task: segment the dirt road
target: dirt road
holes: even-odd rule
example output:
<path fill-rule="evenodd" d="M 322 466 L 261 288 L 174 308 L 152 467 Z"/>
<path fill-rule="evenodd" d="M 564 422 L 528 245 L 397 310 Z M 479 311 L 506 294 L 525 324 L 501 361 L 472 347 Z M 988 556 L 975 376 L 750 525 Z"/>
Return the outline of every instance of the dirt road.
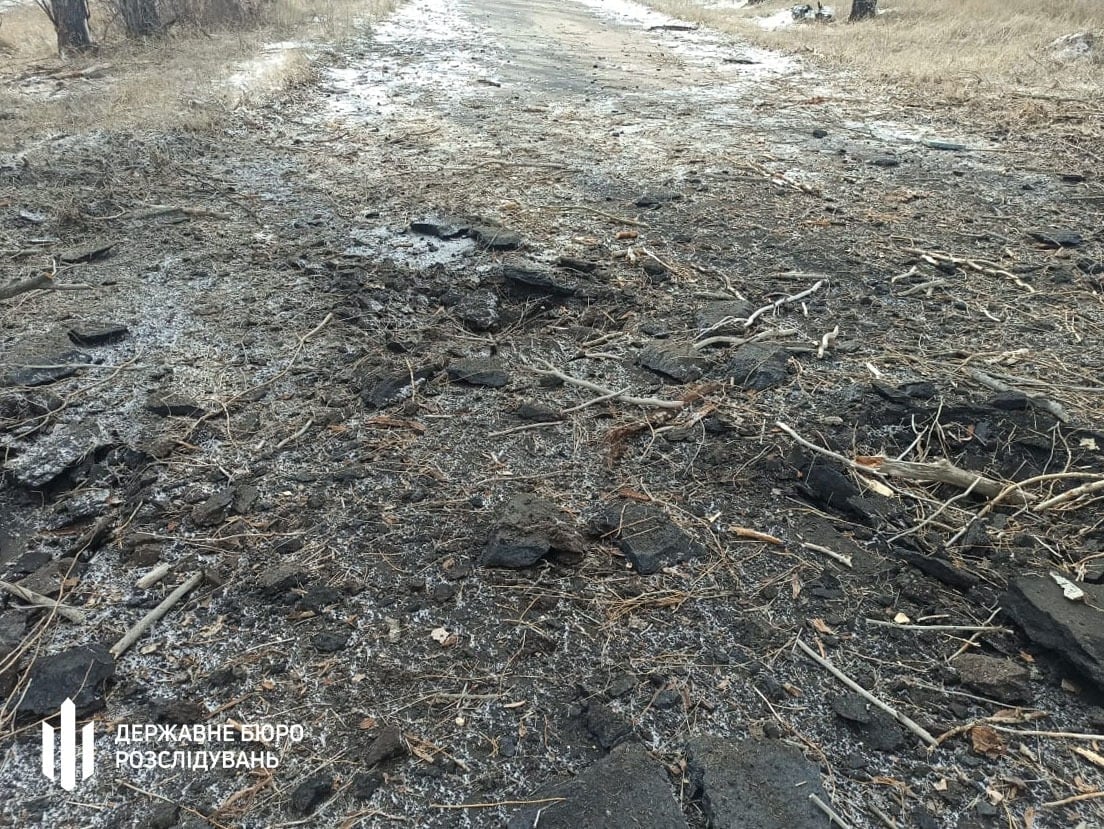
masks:
<path fill-rule="evenodd" d="M 18 826 L 828 826 L 827 807 L 852 827 L 1092 826 L 1102 820 L 1099 803 L 1100 771 L 1083 735 L 1104 730 L 1101 690 L 1099 478 L 1104 470 L 1100 191 L 1084 160 L 1039 147 L 998 124 L 958 125 L 931 112 L 864 98 L 859 84 L 620 0 L 419 0 L 319 62 L 319 80 L 262 109 L 237 113 L 216 133 L 92 134 L 46 139 L 0 160 L 4 253 L 14 278 L 58 266 L 58 280 L 91 290 L 25 294 L 2 306 L 0 573 L 83 613 L 82 623 L 32 610 L 13 597 L 0 606 L 0 688 L 5 694 L 0 820 Z M 70 795 L 43 776 L 39 722 L 69 697 L 96 720 L 95 773 Z M 205 577 L 128 648 L 110 647 L 195 572 Z M 921 481 L 886 473 L 888 458 L 916 462 Z M 929 479 L 948 463 L 966 472 L 959 485 Z M 1079 583 L 1082 599 L 1070 602 L 1050 572 Z M 172 565 L 161 582 L 135 584 L 160 564 Z M 802 643 L 863 689 L 845 686 Z M 301 727 L 302 740 L 256 728 Z"/>

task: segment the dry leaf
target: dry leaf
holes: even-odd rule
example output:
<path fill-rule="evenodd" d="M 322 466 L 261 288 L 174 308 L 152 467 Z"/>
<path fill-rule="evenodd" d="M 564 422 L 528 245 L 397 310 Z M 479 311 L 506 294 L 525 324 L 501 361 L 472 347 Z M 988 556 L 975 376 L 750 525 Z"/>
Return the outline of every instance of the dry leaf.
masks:
<path fill-rule="evenodd" d="M 933 784 L 933 789 L 936 791 L 943 792 L 948 790 L 948 783 L 945 777 L 940 779 L 940 780 Z"/>
<path fill-rule="evenodd" d="M 369 716 L 362 719 L 358 724 L 358 728 L 361 730 L 370 730 L 376 728 L 379 722 L 374 718 Z"/>
<path fill-rule="evenodd" d="M 448 647 L 456 644 L 459 640 L 458 636 L 444 627 L 438 627 L 433 630 L 430 635 L 436 641 L 443 647 Z"/>
<path fill-rule="evenodd" d="M 809 620 L 810 624 L 817 632 L 828 635 L 835 635 L 835 631 L 821 618 L 813 618 Z"/>
<path fill-rule="evenodd" d="M 978 725 L 971 728 L 968 733 L 970 738 L 973 750 L 977 753 L 992 758 L 1001 757 L 1006 751 L 1006 745 L 1005 741 L 998 732 L 983 725 Z"/>
<path fill-rule="evenodd" d="M 893 617 L 893 621 L 898 624 L 907 624 L 911 623 L 911 619 L 904 612 L 899 612 Z"/>

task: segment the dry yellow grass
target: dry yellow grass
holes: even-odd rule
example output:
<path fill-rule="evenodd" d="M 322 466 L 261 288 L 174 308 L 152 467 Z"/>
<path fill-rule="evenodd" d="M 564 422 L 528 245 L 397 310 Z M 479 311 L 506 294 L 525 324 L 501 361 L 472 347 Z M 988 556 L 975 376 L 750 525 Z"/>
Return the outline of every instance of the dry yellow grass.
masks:
<path fill-rule="evenodd" d="M 1099 94 L 1104 84 L 1104 2 L 1100 0 L 957 0 L 940 4 L 927 0 L 881 0 L 886 13 L 871 21 L 853 25 L 845 23 L 851 0 L 833 2 L 841 21 L 828 25 L 804 24 L 768 32 L 757 24 L 756 19 L 793 6 L 792 0 L 779 0 L 740 9 L 710 8 L 698 0 L 647 0 L 655 8 L 734 32 L 767 46 L 805 52 L 822 61 L 859 70 L 866 75 L 927 93 L 942 93 L 952 98 L 972 99 L 978 96 L 998 96 L 1010 88 L 1040 90 L 1080 96 Z M 1096 51 L 1092 58 L 1069 63 L 1057 62 L 1046 48 L 1057 37 L 1081 31 L 1096 32 Z"/>
<path fill-rule="evenodd" d="M 178 126 L 200 130 L 210 126 L 228 109 L 247 101 L 258 101 L 307 77 L 311 71 L 308 52 L 312 45 L 333 42 L 351 34 L 356 25 L 379 17 L 392 7 L 394 0 L 275 0 L 265 5 L 259 22 L 239 31 L 202 31 L 174 28 L 167 37 L 144 43 L 126 40 L 117 32 L 93 29 L 100 46 L 99 53 L 60 61 L 52 28 L 46 16 L 36 6 L 21 6 L 3 13 L 0 33 L 0 111 L 9 112 L 0 144 L 11 143 L 10 150 L 38 136 L 91 129 L 120 130 Z M 105 10 L 93 5 L 93 22 L 109 19 Z M 92 77 L 75 76 L 86 69 Z"/>

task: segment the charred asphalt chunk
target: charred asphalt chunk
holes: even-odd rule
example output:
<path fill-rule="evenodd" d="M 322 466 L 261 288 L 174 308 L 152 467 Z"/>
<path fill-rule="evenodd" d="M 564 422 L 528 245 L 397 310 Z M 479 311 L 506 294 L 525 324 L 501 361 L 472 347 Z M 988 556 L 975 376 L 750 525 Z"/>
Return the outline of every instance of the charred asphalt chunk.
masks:
<path fill-rule="evenodd" d="M 498 309 L 498 296 L 493 292 L 486 289 L 478 289 L 469 292 L 454 306 L 453 313 L 472 330 L 483 331 L 494 328 L 501 318 Z"/>
<path fill-rule="evenodd" d="M 1084 592 L 1084 601 L 1074 601 L 1066 597 L 1061 586 L 1050 576 L 1024 576 L 1011 584 L 1001 603 L 1011 617 L 1034 643 L 1052 651 L 1091 680 L 1099 689 L 1104 690 L 1104 625 L 1101 625 L 1099 608 L 1104 606 L 1104 586 L 1082 583 L 1076 586 Z"/>
<path fill-rule="evenodd" d="M 673 344 L 657 344 L 646 346 L 637 359 L 640 365 L 653 371 L 672 381 L 679 383 L 689 383 L 701 378 L 706 361 L 699 351 L 690 346 Z"/>
<path fill-rule="evenodd" d="M 77 350 L 66 350 L 61 352 L 49 353 L 25 358 L 18 363 L 4 366 L 10 370 L 4 375 L 2 385 L 16 387 L 32 387 L 50 384 L 75 375 L 83 364 L 89 364 L 93 361 L 89 355 Z"/>
<path fill-rule="evenodd" d="M 742 336 L 748 333 L 742 322 L 755 311 L 750 303 L 740 299 L 709 301 L 694 314 L 694 322 L 702 336 Z"/>
<path fill-rule="evenodd" d="M 1069 247 L 1077 247 L 1083 244 L 1084 238 L 1082 234 L 1069 228 L 1042 228 L 1027 231 L 1028 235 L 1044 247 L 1055 249 Z"/>
<path fill-rule="evenodd" d="M 326 772 L 320 772 L 309 777 L 293 790 L 290 799 L 290 806 L 293 811 L 299 814 L 312 814 L 322 802 L 326 800 L 333 792 L 334 778 Z"/>
<path fill-rule="evenodd" d="M 826 817 L 809 799 L 812 794 L 827 802 L 818 767 L 807 760 L 797 748 L 773 740 L 753 739 L 734 741 L 711 737 L 695 739 L 688 745 L 689 772 L 711 827 L 754 827 L 758 829 L 824 829 L 828 824 Z"/>
<path fill-rule="evenodd" d="M 100 346 L 114 343 L 122 340 L 129 336 L 129 329 L 124 325 L 113 323 L 88 323 L 72 328 L 68 332 L 68 337 L 74 344 L 84 347 Z"/>
<path fill-rule="evenodd" d="M 839 718 L 845 722 L 864 744 L 877 751 L 896 751 L 906 743 L 904 733 L 892 716 L 871 705 L 865 698 L 858 694 L 841 694 L 831 698 L 831 706 Z"/>
<path fill-rule="evenodd" d="M 113 444 L 113 439 L 100 430 L 78 425 L 74 426 L 60 425 L 54 431 L 39 439 L 28 449 L 8 462 L 6 468 L 20 485 L 33 490 L 41 489 L 51 485 L 89 459 L 97 457 Z"/>
<path fill-rule="evenodd" d="M 438 366 L 424 365 L 414 370 L 404 369 L 377 368 L 361 375 L 358 381 L 361 399 L 368 408 L 381 409 L 410 398 L 422 384 L 438 372 Z"/>
<path fill-rule="evenodd" d="M 469 385 L 493 388 L 501 388 L 507 385 L 509 381 L 509 375 L 502 362 L 494 358 L 484 358 L 480 357 L 460 360 L 450 364 L 446 372 L 453 381 Z"/>
<path fill-rule="evenodd" d="M 786 382 L 790 378 L 787 366 L 789 354 L 786 350 L 750 343 L 738 347 L 733 354 L 727 367 L 726 374 L 742 387 L 750 390 L 761 391 Z"/>
<path fill-rule="evenodd" d="M 418 234 L 429 235 L 446 240 L 467 236 L 471 228 L 471 223 L 461 218 L 446 216 L 434 216 L 430 215 L 410 222 L 409 228 Z"/>
<path fill-rule="evenodd" d="M 586 544 L 574 526 L 566 522 L 560 509 L 553 503 L 533 494 L 519 494 L 512 497 L 499 508 L 496 515 L 496 525 L 485 547 L 480 563 L 487 567 L 522 568 L 531 566 L 555 551 L 571 556 L 582 556 Z"/>
<path fill-rule="evenodd" d="M 706 555 L 705 548 L 672 522 L 666 512 L 659 505 L 648 503 L 627 502 L 614 505 L 603 511 L 594 521 L 594 529 L 601 534 L 617 538 L 621 550 L 637 572 L 644 575 L 655 573 L 662 568 Z"/>
<path fill-rule="evenodd" d="M 32 666 L 27 691 L 17 707 L 18 714 L 36 717 L 48 717 L 57 714 L 62 703 L 68 698 L 74 701 L 78 715 L 86 715 L 104 708 L 104 685 L 115 673 L 114 661 L 107 649 L 95 643 L 85 646 L 76 646 L 52 655 L 38 658 Z"/>
<path fill-rule="evenodd" d="M 968 652 L 956 657 L 951 664 L 958 673 L 961 682 L 979 694 L 1013 705 L 1030 703 L 1033 699 L 1029 684 L 1031 673 L 1027 667 L 1007 659 L 993 657 L 982 654 Z"/>
<path fill-rule="evenodd" d="M 632 734 L 633 729 L 631 723 L 604 704 L 597 702 L 590 702 L 583 711 L 583 723 L 586 729 L 604 750 L 609 750 L 628 739 Z"/>
<path fill-rule="evenodd" d="M 522 241 L 520 234 L 497 225 L 489 224 L 477 224 L 470 227 L 469 235 L 479 244 L 489 250 L 515 250 L 521 247 Z"/>
<path fill-rule="evenodd" d="M 147 399 L 146 409 L 154 414 L 164 417 L 199 417 L 205 414 L 205 409 L 192 398 L 171 390 L 161 390 L 151 393 Z"/>
<path fill-rule="evenodd" d="M 687 829 L 687 823 L 676 800 L 669 780 L 661 765 L 648 754 L 637 742 L 621 744 L 569 782 L 553 786 L 525 799 L 540 800 L 548 798 L 549 803 L 524 809 L 511 816 L 506 829 L 530 829 L 538 824 L 543 829 L 579 829 L 584 826 L 599 829 Z"/>
<path fill-rule="evenodd" d="M 381 763 L 405 756 L 408 751 L 407 746 L 400 729 L 394 726 L 384 726 L 375 733 L 360 762 L 364 768 L 369 769 Z"/>
<path fill-rule="evenodd" d="M 576 280 L 549 272 L 527 268 L 507 265 L 502 267 L 501 272 L 502 277 L 510 288 L 519 293 L 570 297 L 575 296 L 578 284 Z"/>

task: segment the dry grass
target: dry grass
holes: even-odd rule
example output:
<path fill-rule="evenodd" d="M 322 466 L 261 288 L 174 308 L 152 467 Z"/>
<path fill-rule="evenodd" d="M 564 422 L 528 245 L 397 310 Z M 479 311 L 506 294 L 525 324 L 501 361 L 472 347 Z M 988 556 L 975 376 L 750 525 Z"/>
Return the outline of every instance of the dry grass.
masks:
<path fill-rule="evenodd" d="M 1104 83 L 1104 4 L 1099 0 L 955 0 L 951 3 L 932 4 L 931 0 L 882 0 L 886 12 L 876 20 L 854 25 L 843 22 L 850 8 L 850 0 L 838 0 L 834 4 L 842 22 L 826 25 L 796 25 L 770 32 L 757 25 L 756 19 L 793 6 L 789 0 L 775 1 L 741 9 L 705 8 L 699 0 L 647 0 L 656 8 L 743 35 L 766 46 L 806 52 L 827 63 L 856 69 L 871 77 L 909 86 L 926 95 L 933 94 L 966 100 L 998 95 L 1010 88 L 1083 96 L 1099 94 Z M 1057 37 L 1080 31 L 1095 31 L 1097 38 L 1096 54 L 1090 59 L 1064 64 L 1055 60 L 1045 47 Z"/>
<path fill-rule="evenodd" d="M 307 78 L 312 71 L 308 52 L 314 44 L 333 42 L 350 35 L 359 23 L 378 18 L 393 6 L 394 0 L 275 0 L 265 5 L 257 23 L 234 31 L 208 31 L 175 27 L 167 37 L 144 43 L 127 40 L 110 25 L 110 14 L 104 6 L 93 4 L 94 35 L 100 44 L 98 53 L 62 62 L 57 56 L 53 29 L 44 14 L 34 6 L 21 6 L 3 13 L 0 35 L 0 110 L 10 113 L 3 131 L 6 149 L 15 149 L 36 138 L 90 129 L 129 130 L 157 127 L 181 127 L 200 130 L 211 127 L 226 110 L 247 102 L 255 102 Z M 90 77 L 74 76 L 85 69 Z"/>

